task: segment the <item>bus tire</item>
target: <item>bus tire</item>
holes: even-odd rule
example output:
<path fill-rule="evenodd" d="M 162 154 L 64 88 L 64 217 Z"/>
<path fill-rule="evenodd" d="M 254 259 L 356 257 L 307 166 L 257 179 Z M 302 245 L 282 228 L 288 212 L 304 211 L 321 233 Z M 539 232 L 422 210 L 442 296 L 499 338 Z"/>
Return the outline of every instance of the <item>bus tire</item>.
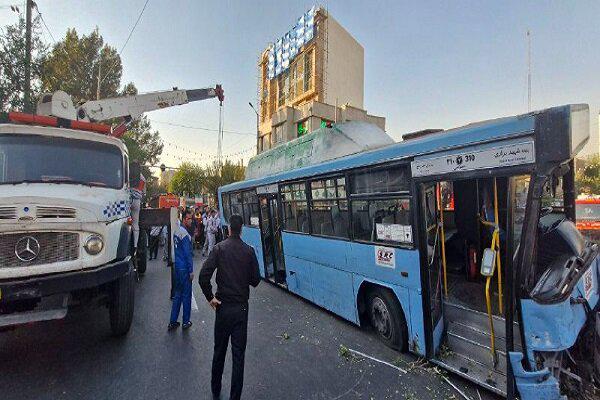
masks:
<path fill-rule="evenodd" d="M 145 229 L 141 229 L 139 235 L 137 253 L 136 258 L 137 256 L 136 264 L 137 262 L 137 272 L 140 274 L 144 274 L 147 268 L 148 252 L 148 243 L 146 231 Z"/>
<path fill-rule="evenodd" d="M 396 297 L 389 289 L 379 288 L 375 288 L 368 293 L 367 302 L 369 320 L 377 335 L 387 346 L 400 351 L 406 351 L 407 347 L 407 325 L 405 317 L 401 307 Z"/>
<path fill-rule="evenodd" d="M 131 271 L 113 282 L 112 292 L 112 296 L 109 309 L 110 324 L 112 335 L 116 337 L 123 336 L 128 333 L 132 323 L 135 300 L 135 273 Z"/>

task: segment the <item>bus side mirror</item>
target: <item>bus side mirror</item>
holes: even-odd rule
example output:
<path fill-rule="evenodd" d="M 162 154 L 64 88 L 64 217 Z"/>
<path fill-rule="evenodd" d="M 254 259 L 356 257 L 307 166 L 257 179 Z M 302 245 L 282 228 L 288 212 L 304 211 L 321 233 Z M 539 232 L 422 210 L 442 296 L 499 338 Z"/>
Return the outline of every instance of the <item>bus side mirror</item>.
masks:
<path fill-rule="evenodd" d="M 483 253 L 480 271 L 481 275 L 488 277 L 493 276 L 495 267 L 496 251 L 490 248 L 486 248 Z"/>
<path fill-rule="evenodd" d="M 130 187 L 136 187 L 139 185 L 141 174 L 141 167 L 139 163 L 135 161 L 130 162 L 129 171 L 129 177 Z"/>

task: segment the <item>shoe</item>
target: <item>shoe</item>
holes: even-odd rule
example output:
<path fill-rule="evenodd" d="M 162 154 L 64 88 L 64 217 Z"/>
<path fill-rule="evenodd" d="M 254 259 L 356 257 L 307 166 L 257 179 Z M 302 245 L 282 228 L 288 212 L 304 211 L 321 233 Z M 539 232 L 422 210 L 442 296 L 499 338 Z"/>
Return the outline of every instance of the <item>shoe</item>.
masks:
<path fill-rule="evenodd" d="M 189 321 L 187 322 L 182 325 L 182 329 L 184 329 L 185 330 L 190 328 L 193 324 L 191 321 Z"/>
<path fill-rule="evenodd" d="M 170 323 L 169 323 L 168 327 L 168 331 L 171 331 L 178 328 L 180 325 L 180 323 L 178 322 L 172 322 Z"/>

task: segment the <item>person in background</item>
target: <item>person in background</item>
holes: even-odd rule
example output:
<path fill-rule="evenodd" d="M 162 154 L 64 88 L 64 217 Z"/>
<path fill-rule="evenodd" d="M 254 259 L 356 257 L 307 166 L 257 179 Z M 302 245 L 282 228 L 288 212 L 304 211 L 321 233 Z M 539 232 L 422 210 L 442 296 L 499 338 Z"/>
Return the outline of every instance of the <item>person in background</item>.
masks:
<path fill-rule="evenodd" d="M 200 249 L 203 249 L 204 244 L 205 240 L 205 232 L 204 223 L 200 209 L 198 209 L 196 215 L 197 226 L 196 231 L 196 247 Z"/>
<path fill-rule="evenodd" d="M 207 228 L 208 246 L 208 254 L 209 256 L 214 247 L 216 243 L 216 237 L 218 232 L 220 228 L 220 219 L 218 218 L 214 209 L 211 209 L 210 216 L 207 220 L 207 224 L 208 224 Z"/>
<path fill-rule="evenodd" d="M 163 248 L 163 261 L 167 261 L 168 259 L 169 249 L 168 230 L 167 226 L 163 226 L 163 229 L 161 235 L 161 241 Z"/>
<path fill-rule="evenodd" d="M 244 364 L 247 336 L 249 286 L 256 287 L 260 281 L 259 267 L 257 258 L 253 248 L 240 239 L 243 222 L 241 215 L 231 215 L 229 222 L 229 237 L 215 246 L 205 262 L 199 274 L 199 283 L 204 294 L 211 307 L 216 310 L 216 314 L 214 330 L 214 350 L 212 368 L 211 388 L 213 399 L 220 399 L 222 376 L 229 342 L 231 338 L 232 358 L 232 368 L 230 400 L 240 400 L 243 386 Z M 211 280 L 216 269 L 217 293 L 213 295 Z"/>
<path fill-rule="evenodd" d="M 202 251 L 202 256 L 204 256 L 208 254 L 209 239 L 208 238 L 209 234 L 208 233 L 208 228 L 210 217 L 210 213 L 211 212 L 207 211 L 203 214 L 203 223 L 205 235 L 205 240 L 204 245 Z"/>
<path fill-rule="evenodd" d="M 149 251 L 150 255 L 149 258 L 150 260 L 158 258 L 157 257 L 160 238 L 163 228 L 164 227 L 158 226 L 153 226 L 150 231 L 150 238 Z"/>
<path fill-rule="evenodd" d="M 174 293 L 170 321 L 168 326 L 168 330 L 176 329 L 180 325 L 178 319 L 180 310 L 183 304 L 182 328 L 187 329 L 192 326 L 191 320 L 190 322 L 193 273 L 193 264 L 192 241 L 188 231 L 192 223 L 192 215 L 191 211 L 187 210 L 183 212 L 182 219 L 183 224 L 180 223 L 173 235 L 174 246 L 175 250 L 175 261 L 174 268 L 175 280 Z"/>

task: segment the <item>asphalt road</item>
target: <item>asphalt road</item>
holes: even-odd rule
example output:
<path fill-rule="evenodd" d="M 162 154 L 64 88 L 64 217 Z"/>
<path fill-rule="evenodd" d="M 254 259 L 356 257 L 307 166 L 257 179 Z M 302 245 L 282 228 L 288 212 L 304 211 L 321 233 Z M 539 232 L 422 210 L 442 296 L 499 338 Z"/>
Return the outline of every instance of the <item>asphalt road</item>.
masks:
<path fill-rule="evenodd" d="M 194 295 L 197 307 L 192 313 L 193 328 L 185 332 L 179 330 L 169 333 L 166 329 L 171 304 L 169 300 L 169 272 L 162 262 L 152 261 L 137 286 L 135 316 L 131 331 L 125 338 L 117 339 L 110 337 L 107 309 L 81 309 L 70 312 L 64 320 L 40 323 L 0 334 L 0 396 L 3 400 L 20 399 L 210 399 L 210 368 L 212 356 L 214 314 L 203 298 L 199 286 L 194 282 Z M 247 356 L 243 399 L 463 399 L 461 395 L 442 380 L 430 366 L 417 367 L 420 363 L 414 356 L 395 352 L 381 344 L 372 333 L 359 328 L 269 283 L 263 282 L 251 294 Z M 340 350 L 341 346 L 358 351 L 408 370 L 403 373 L 392 367 L 361 357 L 354 357 Z M 448 378 L 474 400 L 479 399 L 474 386 L 450 374 Z M 228 356 L 223 382 L 223 394 L 229 394 L 230 356 Z M 481 388 L 482 399 L 497 399 Z"/>

